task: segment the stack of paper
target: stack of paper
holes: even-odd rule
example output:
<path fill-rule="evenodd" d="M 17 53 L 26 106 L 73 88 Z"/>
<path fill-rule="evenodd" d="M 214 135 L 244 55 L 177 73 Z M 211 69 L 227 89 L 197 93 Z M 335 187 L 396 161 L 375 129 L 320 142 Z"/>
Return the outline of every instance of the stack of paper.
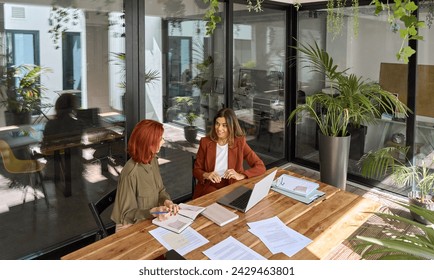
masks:
<path fill-rule="evenodd" d="M 277 217 L 273 217 L 265 220 L 249 223 L 248 224 L 250 232 L 258 237 L 267 247 L 273 254 L 279 253 L 281 252 L 286 254 L 289 258 L 313 241 L 287 226 Z"/>
<path fill-rule="evenodd" d="M 273 190 L 307 204 L 324 195 L 326 193 L 317 190 L 320 184 L 306 180 L 289 175 L 283 174 L 273 182 L 272 187 Z"/>

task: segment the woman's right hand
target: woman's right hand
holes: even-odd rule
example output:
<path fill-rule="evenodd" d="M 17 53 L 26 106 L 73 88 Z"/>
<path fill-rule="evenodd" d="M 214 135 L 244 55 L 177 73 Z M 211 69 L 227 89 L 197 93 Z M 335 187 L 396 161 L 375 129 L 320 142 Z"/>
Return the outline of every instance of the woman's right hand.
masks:
<path fill-rule="evenodd" d="M 214 183 L 219 183 L 221 182 L 221 178 L 217 173 L 213 171 L 214 172 L 204 173 L 203 175 L 204 179 L 205 179 L 209 180 Z"/>
<path fill-rule="evenodd" d="M 150 211 L 153 216 L 156 217 L 161 221 L 166 220 L 170 217 L 171 213 L 169 208 L 165 206 L 159 206 L 157 207 L 151 208 Z M 168 212 L 166 213 L 156 214 L 156 211 L 157 212 Z M 155 214 L 153 214 L 154 212 Z"/>

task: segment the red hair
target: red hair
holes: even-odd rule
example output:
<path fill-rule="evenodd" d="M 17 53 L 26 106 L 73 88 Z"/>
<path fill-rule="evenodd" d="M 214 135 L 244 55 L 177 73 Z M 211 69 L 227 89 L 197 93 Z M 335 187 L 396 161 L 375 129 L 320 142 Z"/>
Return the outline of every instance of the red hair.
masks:
<path fill-rule="evenodd" d="M 163 124 L 153 120 L 143 120 L 137 123 L 131 134 L 130 138 L 128 142 L 128 152 L 132 159 L 136 162 L 147 164 L 151 162 L 152 159 L 157 152 L 157 150 L 164 132 Z"/>

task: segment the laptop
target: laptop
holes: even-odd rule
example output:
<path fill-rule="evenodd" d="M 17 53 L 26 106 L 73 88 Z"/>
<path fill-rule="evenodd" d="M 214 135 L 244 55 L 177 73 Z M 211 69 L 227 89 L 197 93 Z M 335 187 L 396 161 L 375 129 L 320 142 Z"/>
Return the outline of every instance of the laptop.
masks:
<path fill-rule="evenodd" d="M 277 169 L 256 183 L 253 189 L 251 189 L 245 186 L 241 186 L 235 189 L 231 192 L 220 198 L 217 202 L 221 204 L 238 210 L 245 213 L 258 203 L 260 201 L 268 194 L 277 171 Z"/>

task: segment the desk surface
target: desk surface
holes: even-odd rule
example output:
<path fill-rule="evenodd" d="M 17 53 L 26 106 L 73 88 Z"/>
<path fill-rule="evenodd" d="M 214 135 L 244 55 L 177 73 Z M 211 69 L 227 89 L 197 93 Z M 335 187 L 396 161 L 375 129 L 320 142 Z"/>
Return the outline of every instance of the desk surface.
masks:
<path fill-rule="evenodd" d="M 269 192 L 268 196 L 246 213 L 237 212 L 240 218 L 224 226 L 220 227 L 201 215 L 197 217 L 191 226 L 211 242 L 183 256 L 187 259 L 201 260 L 207 258 L 202 252 L 228 237 L 232 236 L 268 259 L 298 259 L 302 260 L 323 259 L 338 245 L 348 237 L 371 216 L 370 212 L 376 211 L 381 206 L 377 203 L 349 192 L 343 191 L 332 186 L 320 182 L 320 190 L 326 193 L 325 199 L 307 205 L 273 191 Z M 63 260 L 85 259 L 154 259 L 167 251 L 148 231 L 157 228 L 149 220 L 145 220 L 128 228 L 62 257 Z M 269 218 L 274 216 L 279 217 L 286 225 L 313 240 L 313 242 L 290 258 L 282 253 L 273 255 L 259 239 L 248 231 L 247 223 Z M 207 206 L 214 202 L 223 195 L 242 184 L 252 187 L 259 178 L 252 178 L 238 182 L 227 187 L 189 202 L 193 205 Z M 277 177 L 284 173 L 304 178 L 306 177 L 284 170 L 278 170 Z M 267 170 L 267 174 L 273 170 Z"/>

